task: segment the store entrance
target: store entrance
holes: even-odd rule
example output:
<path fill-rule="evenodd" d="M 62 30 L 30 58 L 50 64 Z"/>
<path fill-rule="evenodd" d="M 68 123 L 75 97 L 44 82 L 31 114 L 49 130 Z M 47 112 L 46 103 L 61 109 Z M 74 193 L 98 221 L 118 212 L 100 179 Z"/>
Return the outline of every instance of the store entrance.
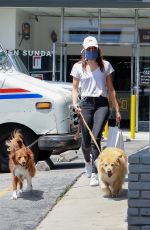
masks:
<path fill-rule="evenodd" d="M 149 101 L 150 99 L 150 46 L 146 44 L 147 45 L 141 45 L 139 48 L 139 70 L 139 83 L 138 81 L 139 87 L 139 95 L 138 118 L 138 130 L 141 131 L 147 131 L 149 130 L 150 106 L 149 107 L 150 103 Z"/>

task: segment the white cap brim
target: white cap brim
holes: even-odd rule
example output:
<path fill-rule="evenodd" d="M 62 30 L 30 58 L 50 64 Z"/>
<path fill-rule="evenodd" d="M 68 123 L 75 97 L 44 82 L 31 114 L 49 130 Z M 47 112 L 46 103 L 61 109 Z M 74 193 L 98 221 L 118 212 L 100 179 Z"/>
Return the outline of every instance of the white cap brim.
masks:
<path fill-rule="evenodd" d="M 85 50 L 86 49 L 90 47 L 94 47 L 98 48 L 98 45 L 94 44 L 96 43 L 92 44 L 94 43 L 91 43 L 87 44 L 83 46 Z"/>

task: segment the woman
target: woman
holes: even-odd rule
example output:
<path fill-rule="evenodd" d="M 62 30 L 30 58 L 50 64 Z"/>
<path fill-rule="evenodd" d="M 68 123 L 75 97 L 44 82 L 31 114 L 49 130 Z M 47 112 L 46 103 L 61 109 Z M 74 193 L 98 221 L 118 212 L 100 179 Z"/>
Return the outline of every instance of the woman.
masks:
<path fill-rule="evenodd" d="M 96 38 L 91 36 L 89 36 L 84 39 L 83 44 L 82 57 L 81 61 L 75 63 L 71 71 L 71 76 L 73 76 L 73 103 L 75 110 L 80 114 L 81 112 L 85 120 L 92 131 L 97 143 L 100 148 L 100 141 L 104 127 L 107 121 L 109 114 L 108 93 L 116 112 L 116 122 L 119 123 L 121 119 L 119 108 L 116 98 L 116 94 L 113 86 L 112 79 L 112 75 L 111 75 L 114 70 L 111 65 L 108 61 L 103 60 Z M 99 184 L 95 162 L 99 154 L 97 147 L 91 139 L 89 132 L 82 121 L 81 133 L 82 131 L 82 149 L 85 160 L 85 169 L 87 177 L 91 177 L 90 182 L 90 186 L 95 186 Z M 79 107 L 78 101 L 79 81 L 81 85 L 81 102 Z"/>

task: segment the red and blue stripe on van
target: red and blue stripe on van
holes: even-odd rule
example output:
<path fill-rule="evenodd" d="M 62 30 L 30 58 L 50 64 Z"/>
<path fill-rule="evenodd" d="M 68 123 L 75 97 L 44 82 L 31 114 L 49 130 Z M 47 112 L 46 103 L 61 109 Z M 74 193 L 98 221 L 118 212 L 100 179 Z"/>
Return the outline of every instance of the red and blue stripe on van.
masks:
<path fill-rule="evenodd" d="M 19 99 L 34 98 L 41 98 L 44 97 L 40 94 L 31 92 L 27 90 L 20 88 L 1 88 L 0 91 L 0 99 Z"/>

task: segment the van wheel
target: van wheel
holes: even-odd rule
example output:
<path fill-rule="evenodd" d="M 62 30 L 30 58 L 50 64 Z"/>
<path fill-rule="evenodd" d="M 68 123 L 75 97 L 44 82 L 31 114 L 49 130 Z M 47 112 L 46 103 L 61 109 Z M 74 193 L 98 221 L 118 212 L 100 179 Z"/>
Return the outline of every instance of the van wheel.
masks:
<path fill-rule="evenodd" d="M 9 155 L 8 157 L 9 152 L 7 150 L 7 146 L 5 145 L 5 141 L 9 139 L 11 135 L 12 132 L 16 129 L 20 129 L 23 136 L 24 144 L 27 146 L 34 142 L 37 138 L 37 136 L 32 132 L 28 129 L 24 127 L 18 125 L 14 126 L 10 125 L 9 127 L 5 127 L 4 129 L 0 129 L 0 133 L 3 135 L 0 135 L 0 172 L 6 173 L 4 172 L 9 172 Z M 37 143 L 30 149 L 33 151 L 35 163 L 37 161 L 39 149 L 38 151 L 38 145 Z"/>
<path fill-rule="evenodd" d="M 51 154 L 52 156 L 52 151 L 39 150 L 39 154 L 38 161 L 48 160 L 46 159 L 50 158 Z"/>

